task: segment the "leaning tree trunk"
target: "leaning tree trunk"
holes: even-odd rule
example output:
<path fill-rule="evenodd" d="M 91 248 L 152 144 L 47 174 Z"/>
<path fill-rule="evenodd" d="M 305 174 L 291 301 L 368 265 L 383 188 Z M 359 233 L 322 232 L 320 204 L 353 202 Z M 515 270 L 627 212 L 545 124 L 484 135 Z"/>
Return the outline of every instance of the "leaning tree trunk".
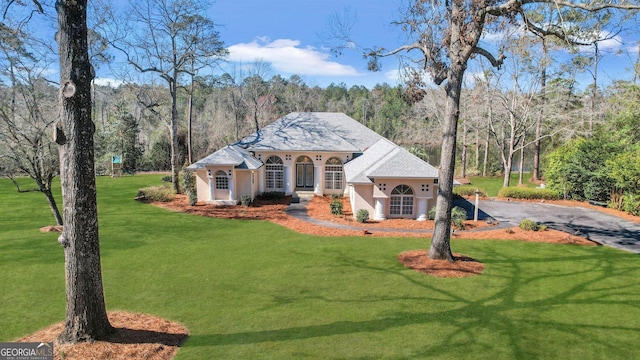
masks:
<path fill-rule="evenodd" d="M 439 186 L 436 205 L 435 225 L 431 245 L 428 254 L 429 259 L 438 259 L 454 261 L 450 246 L 451 218 L 451 212 L 453 201 L 453 186 L 455 163 L 457 127 L 459 116 L 459 107 L 462 84 L 462 80 L 465 69 L 464 65 L 460 62 L 452 62 L 449 72 L 448 79 L 446 85 L 446 97 L 445 116 L 443 128 L 443 134 L 441 158 L 441 165 L 439 177 Z"/>
<path fill-rule="evenodd" d="M 66 310 L 65 327 L 58 340 L 72 343 L 103 338 L 113 330 L 107 317 L 102 281 L 98 229 L 93 135 L 95 127 L 91 119 L 91 81 L 93 77 L 88 55 L 86 17 L 87 0 L 64 1 L 58 0 L 55 5 L 58 12 L 59 30 L 57 34 L 60 62 L 61 91 L 60 96 L 60 121 L 56 127 L 56 142 L 59 146 L 61 179 L 65 225 L 62 233 L 58 240 L 64 248 L 66 277 Z"/>
<path fill-rule="evenodd" d="M 45 196 L 47 199 L 48 203 L 56 222 L 56 225 L 63 225 L 63 219 L 58 208 L 55 198 L 52 193 L 50 186 L 49 188 L 42 190 L 42 192 Z"/>

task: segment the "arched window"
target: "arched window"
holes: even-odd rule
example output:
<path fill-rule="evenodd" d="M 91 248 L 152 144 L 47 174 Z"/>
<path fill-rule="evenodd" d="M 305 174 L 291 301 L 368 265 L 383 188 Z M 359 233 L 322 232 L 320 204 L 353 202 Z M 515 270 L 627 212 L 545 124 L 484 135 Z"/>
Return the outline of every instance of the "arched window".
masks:
<path fill-rule="evenodd" d="M 390 207 L 389 211 L 390 215 L 409 215 L 413 214 L 414 194 L 413 190 L 409 186 L 405 185 L 399 185 L 392 190 L 390 198 Z"/>
<path fill-rule="evenodd" d="M 339 158 L 333 157 L 326 161 L 325 168 L 325 189 L 330 190 L 336 190 L 343 189 L 343 166 L 342 162 Z"/>
<path fill-rule="evenodd" d="M 269 190 L 278 190 L 282 191 L 284 188 L 284 170 L 283 161 L 277 156 L 270 156 L 266 162 L 266 188 Z"/>
<path fill-rule="evenodd" d="M 227 174 L 222 170 L 218 170 L 215 175 L 215 179 L 216 189 L 223 190 L 225 190 L 229 188 L 229 182 Z"/>

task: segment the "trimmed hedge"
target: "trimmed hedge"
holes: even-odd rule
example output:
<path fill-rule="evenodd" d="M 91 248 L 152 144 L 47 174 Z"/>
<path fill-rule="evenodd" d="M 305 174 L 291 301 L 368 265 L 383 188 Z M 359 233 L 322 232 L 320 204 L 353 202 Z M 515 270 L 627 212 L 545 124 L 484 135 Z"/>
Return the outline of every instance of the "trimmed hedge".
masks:
<path fill-rule="evenodd" d="M 453 192 L 455 195 L 462 196 L 475 196 L 475 193 L 476 189 L 479 190 L 480 194 L 478 194 L 482 197 L 487 197 L 487 192 L 483 189 L 478 188 L 472 185 L 462 185 L 460 186 L 456 186 L 453 188 Z"/>
<path fill-rule="evenodd" d="M 152 186 L 139 189 L 137 195 L 137 199 L 149 201 L 153 201 L 168 202 L 174 199 L 175 193 L 171 186 Z"/>
<path fill-rule="evenodd" d="M 501 189 L 498 194 L 498 197 L 505 198 L 510 198 L 532 200 L 540 199 L 549 200 L 557 200 L 559 197 L 557 193 L 553 191 L 548 189 L 536 188 L 514 187 L 507 187 Z"/>
<path fill-rule="evenodd" d="M 285 192 L 272 191 L 270 192 L 265 192 L 261 194 L 255 197 L 261 200 L 276 200 L 283 199 L 285 196 Z"/>

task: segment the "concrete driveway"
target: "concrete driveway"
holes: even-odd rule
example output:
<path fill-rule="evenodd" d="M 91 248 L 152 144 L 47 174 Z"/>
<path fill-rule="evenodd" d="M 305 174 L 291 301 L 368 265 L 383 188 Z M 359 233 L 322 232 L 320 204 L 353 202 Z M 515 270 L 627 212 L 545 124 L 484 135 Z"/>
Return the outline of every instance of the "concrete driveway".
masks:
<path fill-rule="evenodd" d="M 480 200 L 479 205 L 479 219 L 485 219 L 489 216 L 503 223 L 507 222 L 514 226 L 518 226 L 521 220 L 527 218 L 545 225 L 550 228 L 581 236 L 605 245 L 640 254 L 640 224 L 632 222 L 595 210 L 576 207 L 569 207 L 550 204 Z M 457 202 L 456 205 L 462 205 L 473 216 L 473 206 L 470 202 L 466 204 Z"/>

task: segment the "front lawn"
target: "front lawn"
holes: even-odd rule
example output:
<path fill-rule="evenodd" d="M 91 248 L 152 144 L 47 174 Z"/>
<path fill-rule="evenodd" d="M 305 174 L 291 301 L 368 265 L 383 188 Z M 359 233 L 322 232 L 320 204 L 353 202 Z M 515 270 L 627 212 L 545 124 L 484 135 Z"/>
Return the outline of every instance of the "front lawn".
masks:
<path fill-rule="evenodd" d="M 395 258 L 402 251 L 428 247 L 428 241 L 414 238 L 327 237 L 302 235 L 268 222 L 215 219 L 176 213 L 134 201 L 137 188 L 158 184 L 162 175 L 140 175 L 117 178 L 98 178 L 100 230 L 107 309 L 149 313 L 185 324 L 192 334 L 178 354 L 177 359 L 426 359 L 640 359 L 640 280 L 639 256 L 608 248 L 503 241 L 453 240 L 453 250 L 484 262 L 486 269 L 483 275 L 458 279 L 434 278 L 404 268 Z M 0 278 L 0 341 L 10 341 L 64 319 L 64 256 L 54 233 L 40 233 L 38 228 L 53 223 L 44 196 L 38 193 L 17 193 L 10 181 L 0 178 Z"/>
<path fill-rule="evenodd" d="M 483 177 L 478 176 L 468 178 L 471 182 L 471 186 L 482 189 L 484 189 L 489 197 L 498 197 L 498 192 L 502 189 L 504 180 L 503 176 L 491 177 Z M 523 179 L 523 185 L 526 187 L 535 187 L 538 186 L 530 181 L 532 174 L 530 173 L 525 173 Z M 514 187 L 518 186 L 518 173 L 516 172 L 511 174 L 510 181 L 510 186 Z"/>

